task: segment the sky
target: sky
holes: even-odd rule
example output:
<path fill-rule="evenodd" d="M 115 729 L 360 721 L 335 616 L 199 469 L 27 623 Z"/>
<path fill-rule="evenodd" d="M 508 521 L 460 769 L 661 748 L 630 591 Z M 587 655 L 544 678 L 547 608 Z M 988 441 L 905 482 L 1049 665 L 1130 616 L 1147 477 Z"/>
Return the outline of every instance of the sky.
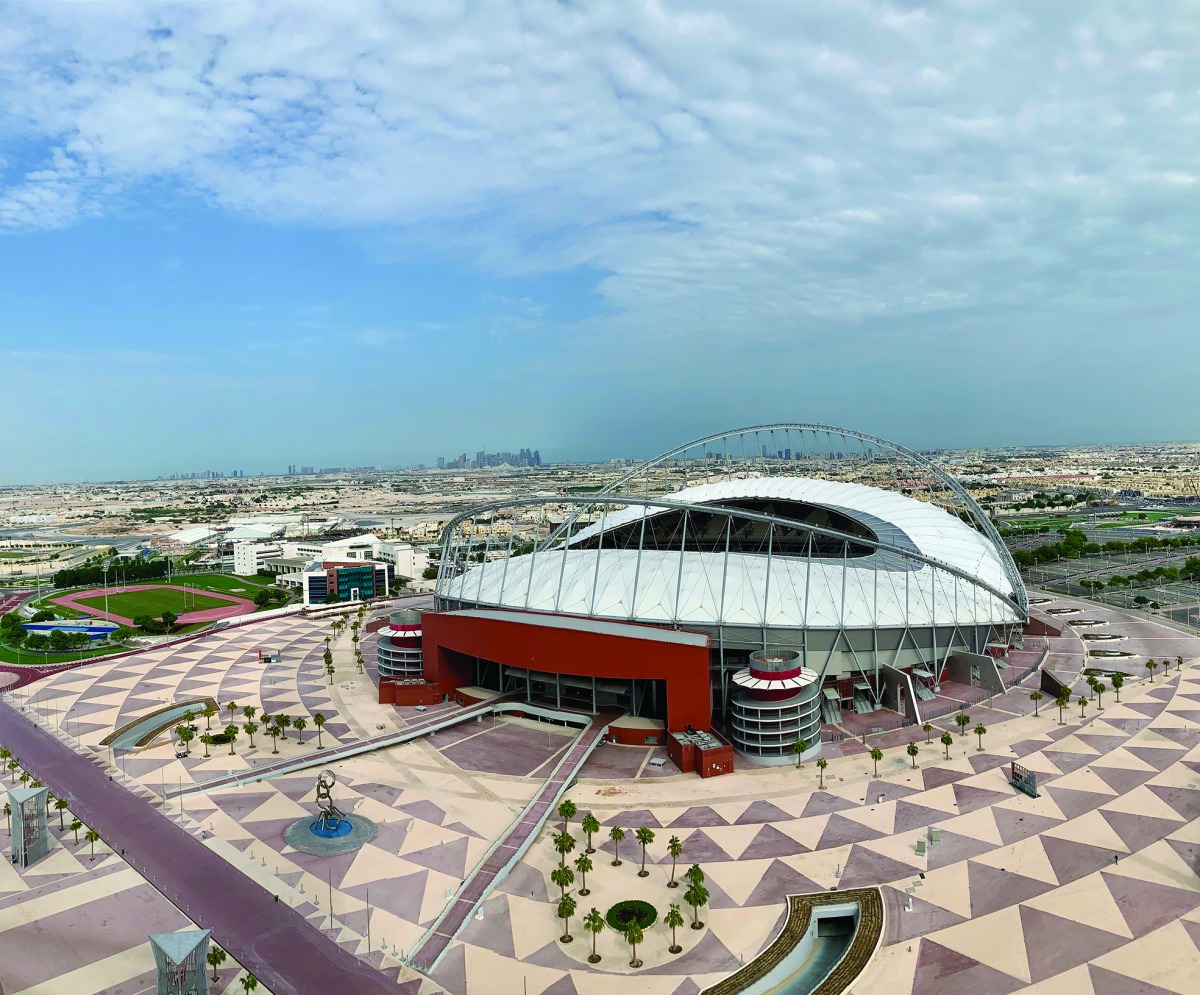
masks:
<path fill-rule="evenodd" d="M 774 421 L 839 423 L 917 448 L 1200 439 L 1200 266 L 1200 12 L 1194 2 L 1051 4 L 1018 0 L 850 0 L 422 3 L 330 2 L 0 3 L 0 483 L 122 478 L 205 470 L 281 471 L 288 465 L 433 464 L 437 456 L 536 447 L 550 461 L 649 455 L 721 429 Z"/>

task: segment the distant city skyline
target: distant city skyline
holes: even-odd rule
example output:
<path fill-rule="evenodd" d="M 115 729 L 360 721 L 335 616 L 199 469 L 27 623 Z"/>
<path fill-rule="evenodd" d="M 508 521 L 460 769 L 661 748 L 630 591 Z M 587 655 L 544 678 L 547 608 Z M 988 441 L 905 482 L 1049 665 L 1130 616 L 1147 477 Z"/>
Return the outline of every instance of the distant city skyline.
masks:
<path fill-rule="evenodd" d="M 300 460 L 315 467 L 432 463 L 438 454 L 503 450 L 509 439 L 536 439 L 547 461 L 649 455 L 703 431 L 786 418 L 847 425 L 923 448 L 1198 438 L 1200 189 L 1200 25 L 1192 5 L 901 4 L 876 0 L 850 5 L 491 4 L 419 17 L 387 6 L 100 3 L 6 5 L 0 44 L 0 292 L 5 302 L 0 338 L 0 483 L 154 476 L 182 468 L 268 468 Z"/>

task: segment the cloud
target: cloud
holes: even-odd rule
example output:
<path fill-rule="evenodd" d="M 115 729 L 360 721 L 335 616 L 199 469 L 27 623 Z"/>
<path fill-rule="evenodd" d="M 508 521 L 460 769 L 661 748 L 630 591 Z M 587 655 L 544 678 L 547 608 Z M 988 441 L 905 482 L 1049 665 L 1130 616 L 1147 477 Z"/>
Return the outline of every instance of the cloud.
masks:
<path fill-rule="evenodd" d="M 598 322 L 609 336 L 672 342 L 683 328 L 696 337 L 780 340 L 827 325 L 974 309 L 1053 308 L 1076 312 L 1155 297 L 1194 276 L 1200 143 L 1200 83 L 1193 60 L 1200 24 L 1184 1 L 1146 6 L 1140 19 L 1119 3 L 1096 3 L 1070 11 L 1039 4 L 976 2 L 927 6 L 878 0 L 750 5 L 648 3 L 411 5 L 401 12 L 372 0 L 334 4 L 9 5 L 0 37 L 1 135 L 14 146 L 0 188 L 0 229 L 60 228 L 104 212 L 147 182 L 164 180 L 227 211 L 258 219 L 386 234 L 503 276 L 591 266 L 610 311 Z M 373 349 L 395 342 L 399 332 L 365 327 L 350 339 Z M 534 327 L 541 316 L 514 309 L 514 327 Z"/>

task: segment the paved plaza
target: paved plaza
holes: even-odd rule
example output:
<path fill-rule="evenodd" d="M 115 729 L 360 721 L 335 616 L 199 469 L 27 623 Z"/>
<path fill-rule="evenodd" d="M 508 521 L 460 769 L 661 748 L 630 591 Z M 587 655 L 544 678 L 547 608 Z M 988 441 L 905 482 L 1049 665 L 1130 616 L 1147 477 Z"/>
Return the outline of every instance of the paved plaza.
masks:
<path fill-rule="evenodd" d="M 785 894 L 882 885 L 886 913 L 883 943 L 854 990 L 860 993 L 1195 993 L 1200 978 L 1200 670 L 1145 677 L 1144 660 L 1200 656 L 1200 640 L 1157 624 L 1080 603 L 1079 612 L 1122 634 L 1122 664 L 1133 676 L 1121 693 L 1059 714 L 1047 699 L 1034 717 L 1027 686 L 966 708 L 986 736 L 959 736 L 951 714 L 936 720 L 930 744 L 918 728 L 895 729 L 867 741 L 886 748 L 877 776 L 862 741 L 847 739 L 829 751 L 823 791 L 816 767 L 748 768 L 710 780 L 648 769 L 652 748 L 605 746 L 588 761 L 569 793 L 580 810 L 571 830 L 583 846 L 578 819 L 591 810 L 603 825 L 569 945 L 560 942 L 549 823 L 522 862 L 500 883 L 424 977 L 404 959 L 574 742 L 574 733 L 508 717 L 471 722 L 418 741 L 331 763 L 338 806 L 375 822 L 377 836 L 356 853 L 324 858 L 296 851 L 283 840 L 284 828 L 313 811 L 313 781 L 320 762 L 311 715 L 324 714 L 324 747 L 403 727 L 416 713 L 373 703 L 373 683 L 353 666 L 348 635 L 333 642 L 337 670 L 331 686 L 321 660 L 329 625 L 306 619 L 274 619 L 188 643 L 64 672 L 20 690 L 14 696 L 78 750 L 118 769 L 114 783 L 134 792 L 149 815 L 236 869 L 231 903 L 244 891 L 273 894 L 306 923 L 313 939 L 353 955 L 407 992 L 609 993 L 615 982 L 646 995 L 696 993 L 758 954 L 779 928 Z M 5 991 L 78 992 L 78 971 L 114 970 L 105 992 L 143 991 L 151 968 L 146 932 L 187 928 L 190 920 L 116 855 L 89 861 L 71 843 L 22 875 L 0 869 L 0 932 L 23 928 L 33 951 L 66 931 L 80 937 L 69 960 L 31 957 L 17 983 L 4 976 Z M 279 755 L 314 756 L 314 768 L 255 782 L 254 766 L 276 759 L 269 736 L 239 737 L 234 757 L 224 747 L 178 760 L 165 732 L 141 748 L 113 757 L 100 740 L 177 697 L 206 696 L 311 719 L 302 744 L 290 730 Z M 631 897 L 650 901 L 660 913 L 638 954 L 645 964 L 634 973 L 619 935 L 608 929 L 597 940 L 598 966 L 586 963 L 591 941 L 578 916 Z M 671 955 L 661 917 L 684 890 L 666 888 L 672 870 L 665 843 L 674 834 L 684 843 L 680 867 L 701 863 L 710 895 L 701 930 L 678 929 L 682 953 Z M 1087 646 L 1072 630 L 1052 639 L 1047 666 L 1079 692 Z M 229 773 L 244 772 L 249 782 L 163 801 L 158 793 Z M 1015 794 L 1006 780 L 1013 759 L 1038 774 L 1040 798 Z M 654 830 L 646 878 L 638 878 L 638 827 Z M 612 825 L 626 829 L 619 867 L 612 867 Z M 945 729 L 956 733 L 948 761 L 937 739 Z M 914 738 L 920 746 L 916 770 L 903 749 Z M 283 654 L 279 664 L 260 662 L 259 649 Z"/>

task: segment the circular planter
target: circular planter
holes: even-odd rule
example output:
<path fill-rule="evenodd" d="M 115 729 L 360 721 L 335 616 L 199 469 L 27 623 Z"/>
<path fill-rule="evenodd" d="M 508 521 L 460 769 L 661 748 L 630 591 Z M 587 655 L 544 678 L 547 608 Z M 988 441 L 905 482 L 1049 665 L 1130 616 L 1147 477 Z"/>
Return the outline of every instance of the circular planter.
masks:
<path fill-rule="evenodd" d="M 614 904 L 605 915 L 605 920 L 609 927 L 623 934 L 636 921 L 644 933 L 657 921 L 658 913 L 654 906 L 646 902 L 638 900 L 627 900 Z"/>

